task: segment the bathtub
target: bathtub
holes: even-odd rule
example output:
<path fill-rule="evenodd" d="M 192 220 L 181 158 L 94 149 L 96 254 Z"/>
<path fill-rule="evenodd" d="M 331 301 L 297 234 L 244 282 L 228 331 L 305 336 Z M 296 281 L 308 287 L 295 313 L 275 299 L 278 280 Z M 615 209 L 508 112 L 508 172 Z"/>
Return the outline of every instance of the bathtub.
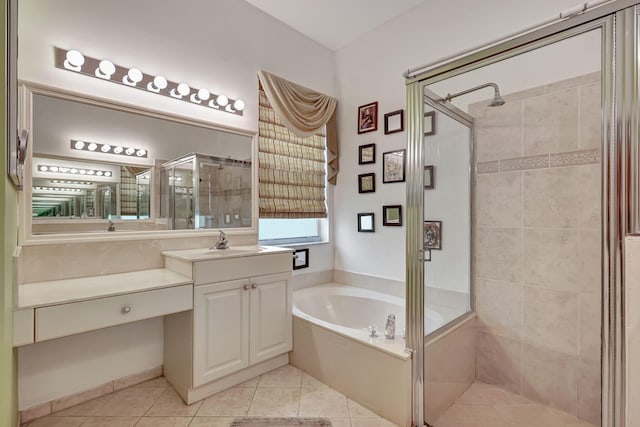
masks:
<path fill-rule="evenodd" d="M 326 284 L 295 291 L 293 297 L 293 315 L 356 340 L 401 358 L 408 358 L 409 354 L 405 350 L 405 304 L 404 299 L 358 287 L 339 284 Z M 429 334 L 444 324 L 443 316 L 427 307 L 425 311 L 425 333 Z M 396 319 L 396 334 L 395 339 L 387 339 L 384 335 L 384 328 L 388 314 L 394 314 Z M 369 325 L 376 325 L 378 336 L 374 338 L 369 336 Z"/>
<path fill-rule="evenodd" d="M 405 348 L 404 332 L 405 324 L 405 306 L 404 299 L 358 287 L 332 283 L 293 291 L 293 349 L 290 355 L 290 363 L 397 425 L 411 427 L 411 355 Z M 444 327 L 448 316 L 444 310 L 441 314 L 432 307 L 425 307 L 425 334 L 430 338 L 425 346 L 425 361 L 431 369 L 427 369 L 429 374 L 425 379 L 425 396 L 428 418 L 435 419 L 471 384 L 475 375 L 475 332 L 470 318 L 452 328 Z M 384 328 L 388 314 L 396 314 L 396 339 L 385 339 Z M 377 326 L 378 336 L 373 338 L 368 335 L 368 328 L 372 323 Z M 451 355 L 455 355 L 456 362 L 451 363 Z M 427 394 L 432 398 L 426 399 Z"/>

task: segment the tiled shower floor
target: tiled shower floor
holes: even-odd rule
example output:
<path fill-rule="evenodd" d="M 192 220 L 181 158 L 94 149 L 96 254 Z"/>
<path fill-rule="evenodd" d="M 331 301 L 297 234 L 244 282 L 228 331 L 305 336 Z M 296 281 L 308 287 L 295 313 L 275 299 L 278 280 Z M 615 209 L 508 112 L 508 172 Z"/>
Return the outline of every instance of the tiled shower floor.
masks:
<path fill-rule="evenodd" d="M 491 385 L 477 382 L 471 385 L 438 420 L 434 423 L 434 427 L 594 427 L 593 425 L 560 411 L 540 405 L 521 396 Z"/>
<path fill-rule="evenodd" d="M 334 427 L 395 427 L 392 424 L 293 366 L 288 365 L 255 378 L 237 386 L 190 405 L 185 405 L 163 376 L 92 400 L 39 419 L 25 423 L 22 427 L 197 427 L 227 427 L 237 416 L 289 417 L 325 417 L 330 419 Z M 592 425 L 567 414 L 534 403 L 522 397 L 497 387 L 481 383 L 474 383 L 442 416 L 433 427 L 593 427 Z"/>

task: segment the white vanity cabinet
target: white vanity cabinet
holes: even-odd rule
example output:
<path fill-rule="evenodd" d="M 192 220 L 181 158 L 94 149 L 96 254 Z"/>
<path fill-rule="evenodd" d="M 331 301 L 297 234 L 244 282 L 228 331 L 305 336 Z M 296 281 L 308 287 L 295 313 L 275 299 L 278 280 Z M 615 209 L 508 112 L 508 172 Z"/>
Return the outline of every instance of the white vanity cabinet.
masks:
<path fill-rule="evenodd" d="M 193 385 L 197 387 L 247 367 L 287 352 L 292 349 L 292 322 L 289 273 L 196 286 L 194 294 L 194 304 Z"/>
<path fill-rule="evenodd" d="M 188 404 L 288 363 L 288 352 L 292 350 L 292 259 L 291 250 L 280 248 L 260 252 L 208 259 L 183 251 L 165 252 L 165 267 L 191 275 L 194 281 L 194 307 L 192 312 L 174 314 L 165 318 L 164 375 Z"/>

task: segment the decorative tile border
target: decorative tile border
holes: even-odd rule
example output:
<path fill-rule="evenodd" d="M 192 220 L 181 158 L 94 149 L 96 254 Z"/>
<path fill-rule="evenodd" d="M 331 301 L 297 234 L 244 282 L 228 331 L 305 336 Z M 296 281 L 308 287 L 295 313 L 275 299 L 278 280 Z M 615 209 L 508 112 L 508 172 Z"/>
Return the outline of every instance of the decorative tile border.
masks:
<path fill-rule="evenodd" d="M 550 167 L 558 167 L 580 165 L 600 163 L 600 149 L 593 149 L 591 150 L 584 150 L 566 153 L 550 154 Z"/>
<path fill-rule="evenodd" d="M 478 174 L 495 173 L 499 171 L 499 161 L 491 161 L 487 162 L 481 162 L 477 163 L 476 172 Z"/>
<path fill-rule="evenodd" d="M 590 150 L 581 150 L 572 152 L 548 154 L 534 156 L 530 156 L 477 163 L 476 168 L 476 174 L 482 174 L 505 172 L 510 172 L 537 169 L 545 169 L 549 168 L 596 164 L 600 162 L 600 149 L 592 149 Z"/>
<path fill-rule="evenodd" d="M 534 169 L 549 168 L 549 154 L 544 154 L 546 155 L 531 156 L 508 159 L 500 160 L 499 163 L 499 168 L 500 172 L 515 171 Z"/>

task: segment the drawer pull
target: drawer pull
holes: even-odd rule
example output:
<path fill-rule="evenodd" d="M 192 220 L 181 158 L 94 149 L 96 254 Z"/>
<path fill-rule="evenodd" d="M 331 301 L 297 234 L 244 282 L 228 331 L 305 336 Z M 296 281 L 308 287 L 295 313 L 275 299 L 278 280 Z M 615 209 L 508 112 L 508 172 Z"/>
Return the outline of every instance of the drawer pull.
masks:
<path fill-rule="evenodd" d="M 257 284 L 253 283 L 251 286 L 252 289 L 256 289 L 257 288 Z"/>
<path fill-rule="evenodd" d="M 127 314 L 131 312 L 131 307 L 129 306 L 124 306 L 121 311 L 122 314 Z"/>
<path fill-rule="evenodd" d="M 250 289 L 250 285 L 247 284 L 243 286 L 244 291 L 245 290 L 249 290 Z"/>

